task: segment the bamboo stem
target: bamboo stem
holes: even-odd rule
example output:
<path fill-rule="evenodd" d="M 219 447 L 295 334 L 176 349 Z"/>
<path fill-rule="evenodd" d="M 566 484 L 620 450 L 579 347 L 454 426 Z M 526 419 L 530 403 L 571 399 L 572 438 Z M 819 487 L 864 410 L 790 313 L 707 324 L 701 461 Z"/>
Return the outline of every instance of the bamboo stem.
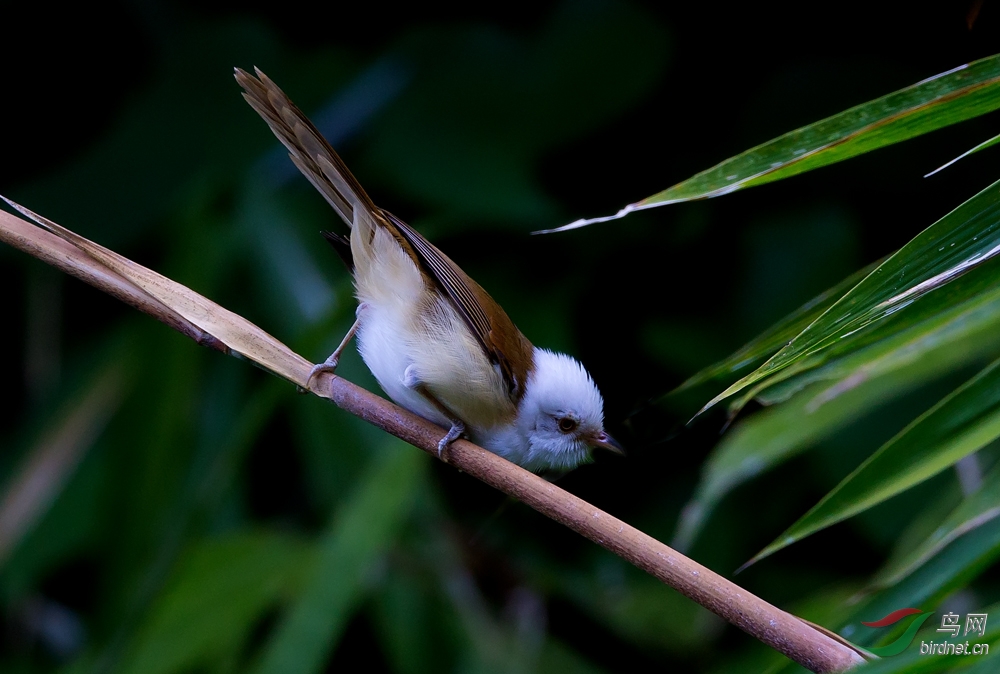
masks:
<path fill-rule="evenodd" d="M 443 457 L 446 462 L 518 500 L 630 562 L 736 626 L 814 672 L 841 672 L 865 661 L 857 652 L 790 614 L 775 607 L 673 549 L 550 482 L 468 441 L 458 440 L 450 446 Z M 437 444 L 445 430 L 339 377 L 323 374 L 318 378 L 313 393 L 330 399 L 339 407 L 437 457 Z"/>

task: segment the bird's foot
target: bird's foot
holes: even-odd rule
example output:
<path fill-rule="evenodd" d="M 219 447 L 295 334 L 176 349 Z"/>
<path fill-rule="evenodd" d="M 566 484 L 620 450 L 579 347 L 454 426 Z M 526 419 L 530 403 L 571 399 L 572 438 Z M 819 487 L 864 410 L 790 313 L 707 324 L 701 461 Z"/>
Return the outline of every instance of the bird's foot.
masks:
<path fill-rule="evenodd" d="M 327 372 L 334 376 L 339 362 L 339 352 L 335 352 L 322 363 L 316 364 L 311 368 L 306 384 L 306 389 L 310 388 L 312 382 L 315 377 L 324 372 Z"/>
<path fill-rule="evenodd" d="M 445 450 L 465 432 L 465 426 L 463 422 L 459 421 L 453 421 L 452 425 L 447 434 L 439 441 L 437 449 L 438 458 L 444 461 L 446 461 L 443 455 Z"/>

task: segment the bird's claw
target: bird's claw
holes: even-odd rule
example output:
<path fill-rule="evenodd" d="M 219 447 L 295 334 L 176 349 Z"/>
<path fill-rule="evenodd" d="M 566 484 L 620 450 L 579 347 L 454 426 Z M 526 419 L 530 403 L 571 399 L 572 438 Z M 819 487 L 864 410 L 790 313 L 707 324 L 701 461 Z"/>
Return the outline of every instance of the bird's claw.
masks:
<path fill-rule="evenodd" d="M 307 390 L 311 386 L 313 379 L 320 374 L 324 372 L 330 373 L 331 375 L 335 374 L 339 362 L 339 358 L 331 357 L 322 363 L 316 364 L 311 368 L 306 385 Z"/>
<path fill-rule="evenodd" d="M 437 448 L 437 454 L 439 459 L 445 461 L 443 454 L 446 449 L 465 432 L 465 425 L 461 422 L 454 422 L 448 432 L 439 442 Z"/>

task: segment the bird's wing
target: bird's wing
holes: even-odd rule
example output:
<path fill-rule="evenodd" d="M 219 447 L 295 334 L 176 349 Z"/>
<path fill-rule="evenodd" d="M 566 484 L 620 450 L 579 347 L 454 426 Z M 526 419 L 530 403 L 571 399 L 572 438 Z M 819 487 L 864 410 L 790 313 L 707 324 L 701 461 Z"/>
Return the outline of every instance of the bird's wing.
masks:
<path fill-rule="evenodd" d="M 498 366 L 512 398 L 516 401 L 520 400 L 533 363 L 533 347 L 502 309 L 483 288 L 472 279 L 456 264 L 412 227 L 387 211 L 382 211 L 392 225 L 412 246 L 421 265 L 430 275 L 451 301 L 492 362 Z"/>
<path fill-rule="evenodd" d="M 318 130 L 278 87 L 257 68 L 255 77 L 237 67 L 235 77 L 244 90 L 244 97 L 269 125 L 272 131 L 287 148 L 293 162 L 351 228 L 355 223 L 355 209 L 361 208 L 369 217 L 372 225 L 387 229 L 425 277 L 443 291 L 455 307 L 491 361 L 497 365 L 514 401 L 520 400 L 533 363 L 533 347 L 494 300 L 452 261 L 409 225 L 376 206 L 344 163 Z"/>

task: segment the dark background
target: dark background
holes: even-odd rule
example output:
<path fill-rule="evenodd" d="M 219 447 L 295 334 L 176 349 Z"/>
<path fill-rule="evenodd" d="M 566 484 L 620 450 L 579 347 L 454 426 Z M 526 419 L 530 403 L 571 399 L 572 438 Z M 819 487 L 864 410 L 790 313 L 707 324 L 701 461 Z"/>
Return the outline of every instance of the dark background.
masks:
<path fill-rule="evenodd" d="M 779 134 L 999 50 L 1000 11 L 990 2 L 788 4 L 708 3 L 505 3 L 474 8 L 363 3 L 306 8 L 284 3 L 138 3 L 54 9 L 39 2 L 3 6 L 0 192 L 235 309 L 318 362 L 339 338 L 351 309 L 346 274 L 315 231 L 339 225 L 281 155 L 265 126 L 241 100 L 230 68 L 260 66 L 309 114 L 326 115 L 333 142 L 377 202 L 415 225 L 487 288 L 534 343 L 571 352 L 587 365 L 605 396 L 608 429 L 630 449 L 626 460 L 602 456 L 559 484 L 666 541 L 724 422 L 721 412 L 682 426 L 704 398 L 667 410 L 648 404 L 856 268 L 886 255 L 997 177 L 992 152 L 978 154 L 929 179 L 924 174 L 999 131 L 996 113 L 828 168 L 718 199 L 666 207 L 564 234 L 529 236 L 535 230 L 610 213 Z M 436 462 L 429 475 L 466 567 L 493 612 L 502 616 L 523 586 L 539 596 L 542 630 L 608 672 L 667 665 L 678 671 L 708 671 L 742 656 L 750 639 L 735 630 L 711 624 L 687 640 L 656 644 L 605 622 L 539 576 L 581 574 L 595 554 L 591 545 Z M 164 341 L 165 328 L 7 248 L 0 252 L 4 312 L 0 462 L 9 476 L 48 412 L 71 394 L 78 372 L 122 324 Z M 104 544 L 117 523 L 94 516 L 92 538 L 41 561 L 19 561 L 24 582 L 5 581 L 6 637 L 0 636 L 0 656 L 28 671 L 48 671 L 82 653 L 105 653 L 122 628 L 113 604 L 135 593 L 115 584 L 150 562 Z M 738 490 L 725 501 L 691 556 L 728 575 L 825 493 L 851 461 L 895 432 L 889 411 L 862 447 L 835 440 Z M 289 385 L 283 407 L 267 420 L 232 479 L 239 516 L 184 525 L 184 541 L 243 527 L 276 527 L 311 538 L 340 498 L 310 484 L 316 461 L 294 449 L 297 398 Z M 780 606 L 819 586 L 848 582 L 878 568 L 893 534 L 849 523 L 809 539 L 738 577 L 740 583 Z M 266 255 L 268 227 L 291 228 L 340 302 L 296 313 L 282 293 L 294 261 Z M 69 609 L 86 634 L 64 654 L 23 625 L 25 597 L 40 597 Z M 363 653 L 373 670 L 393 670 L 371 613 L 361 609 L 331 656 L 330 671 Z M 159 539 L 156 518 L 176 501 L 187 454 L 178 450 L 147 522 L 132 522 L 149 548 Z M 257 183 L 276 193 L 288 220 L 252 229 L 235 226 Z M 118 508 L 129 508 L 127 463 L 100 482 Z M 337 468 L 328 483 L 346 489 L 365 458 L 363 444 Z M 224 250 L 198 256 L 198 217 L 218 228 Z M 250 368 L 206 352 L 196 362 L 210 368 Z M 153 390 L 162 365 L 154 356 L 140 367 Z M 239 374 L 247 391 L 264 384 L 265 374 Z M 453 667 L 457 657 L 443 645 L 439 657 Z M 371 387 L 355 356 L 350 370 Z M 343 414 L 328 407 L 332 434 Z M 307 337 L 326 320 L 328 336 Z M 175 337 L 171 349 L 197 349 Z"/>

